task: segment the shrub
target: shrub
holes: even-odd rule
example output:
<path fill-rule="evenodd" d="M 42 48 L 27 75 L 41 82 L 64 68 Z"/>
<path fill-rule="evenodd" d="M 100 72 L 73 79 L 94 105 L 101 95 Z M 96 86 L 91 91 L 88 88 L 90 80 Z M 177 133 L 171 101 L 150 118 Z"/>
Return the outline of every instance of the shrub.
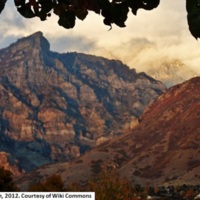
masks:
<path fill-rule="evenodd" d="M 41 191 L 45 192 L 49 191 L 53 192 L 60 191 L 65 191 L 64 186 L 64 184 L 62 180 L 60 175 L 53 175 L 49 177 L 42 181 L 32 185 L 29 187 L 28 191 L 39 191 L 37 192 Z"/>
<path fill-rule="evenodd" d="M 124 179 L 120 179 L 120 178 L 116 170 L 112 169 L 105 169 L 105 167 L 96 179 L 94 179 L 90 180 L 89 185 L 89 190 L 95 192 L 95 196 L 96 200 L 133 200 L 134 193 L 132 188 L 128 182 L 128 181 Z"/>
<path fill-rule="evenodd" d="M 0 167 L 0 191 L 18 191 L 18 189 L 14 183 L 13 182 L 12 174 L 9 170 L 5 170 L 4 167 Z"/>

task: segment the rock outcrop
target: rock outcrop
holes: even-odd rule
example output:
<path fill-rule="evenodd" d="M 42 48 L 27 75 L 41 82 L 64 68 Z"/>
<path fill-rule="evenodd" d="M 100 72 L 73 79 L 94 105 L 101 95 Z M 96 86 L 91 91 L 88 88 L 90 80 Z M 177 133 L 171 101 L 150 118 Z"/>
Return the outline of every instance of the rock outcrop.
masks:
<path fill-rule="evenodd" d="M 0 128 L 1 142 L 0 151 L 8 152 L 16 158 L 20 167 L 28 171 L 47 163 L 70 160 L 79 156 L 86 151 L 94 147 L 106 139 L 122 133 L 124 129 L 129 129 L 138 124 L 137 120 L 141 115 L 146 107 L 161 94 L 165 91 L 165 87 L 162 83 L 157 81 L 143 73 L 137 74 L 134 69 L 130 69 L 120 61 L 110 60 L 100 57 L 76 53 L 68 53 L 60 54 L 50 51 L 50 45 L 41 32 L 38 32 L 30 36 L 20 39 L 15 43 L 4 49 L 0 50 Z"/>
<path fill-rule="evenodd" d="M 14 177 L 18 177 L 23 175 L 25 173 L 23 169 L 20 170 L 18 167 L 18 165 L 17 160 L 16 160 L 8 153 L 4 152 L 0 152 L 0 167 L 4 167 L 3 168 L 10 171 Z"/>
<path fill-rule="evenodd" d="M 96 148 L 86 153 L 71 163 L 66 162 L 57 164 L 44 166 L 18 180 L 19 185 L 22 190 L 35 181 L 36 183 L 40 178 L 55 174 L 60 174 L 66 184 L 73 182 L 83 183 L 94 177 L 100 171 L 102 166 L 111 166 L 117 169 L 120 175 L 130 180 L 145 186 L 149 185 L 153 186 L 162 185 L 175 185 L 190 184 L 192 185 L 199 184 L 200 178 L 199 174 L 200 168 L 200 122 L 200 77 L 196 77 L 182 84 L 172 87 L 164 94 L 159 97 L 155 102 L 150 105 L 141 118 L 140 124 L 132 130 L 114 139 L 106 141 Z M 29 180 L 31 176 L 33 179 Z"/>

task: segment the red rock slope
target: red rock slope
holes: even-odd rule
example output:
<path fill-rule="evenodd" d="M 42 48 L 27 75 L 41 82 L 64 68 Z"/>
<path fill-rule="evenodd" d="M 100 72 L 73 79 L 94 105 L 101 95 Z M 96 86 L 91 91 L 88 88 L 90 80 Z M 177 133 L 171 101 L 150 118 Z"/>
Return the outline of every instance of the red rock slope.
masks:
<path fill-rule="evenodd" d="M 30 181 L 36 181 L 40 178 L 56 173 L 60 174 L 66 183 L 79 181 L 83 182 L 90 178 L 100 171 L 102 165 L 109 165 L 117 168 L 120 174 L 137 183 L 154 185 L 161 184 L 181 184 L 185 183 L 196 184 L 200 182 L 200 98 L 200 77 L 196 77 L 182 84 L 172 87 L 164 94 L 159 97 L 146 111 L 142 117 L 140 123 L 136 128 L 125 134 L 112 140 L 106 142 L 77 159 L 75 162 L 67 163 L 63 163 L 52 165 L 47 165 L 25 176 L 17 182 L 22 188 L 26 188 Z"/>

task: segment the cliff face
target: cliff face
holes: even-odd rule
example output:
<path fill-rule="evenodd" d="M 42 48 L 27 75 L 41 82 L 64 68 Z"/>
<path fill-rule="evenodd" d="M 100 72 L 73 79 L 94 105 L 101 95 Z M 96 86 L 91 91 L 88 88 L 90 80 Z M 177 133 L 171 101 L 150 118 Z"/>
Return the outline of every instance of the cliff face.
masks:
<path fill-rule="evenodd" d="M 0 150 L 11 153 L 19 162 L 20 167 L 28 171 L 47 163 L 68 160 L 80 156 L 80 154 L 113 136 L 121 134 L 124 129 L 129 129 L 136 125 L 138 117 L 142 114 L 147 105 L 159 96 L 165 89 L 164 85 L 143 73 L 137 74 L 135 70 L 131 70 L 121 62 L 93 56 L 75 53 L 70 53 L 60 54 L 50 51 L 50 45 L 41 32 L 38 32 L 28 37 L 20 39 L 15 43 L 4 49 L 0 50 L 0 127 L 1 143 Z"/>
<path fill-rule="evenodd" d="M 200 77 L 196 77 L 182 84 L 173 87 L 168 90 L 153 103 L 149 107 L 141 118 L 141 123 L 132 130 L 112 140 L 107 141 L 96 148 L 86 153 L 71 163 L 66 162 L 57 164 L 44 166 L 35 171 L 22 179 L 18 180 L 21 189 L 25 189 L 31 183 L 43 177 L 59 173 L 67 185 L 71 182 L 77 182 L 82 183 L 93 177 L 100 172 L 102 166 L 110 166 L 116 168 L 120 175 L 136 183 L 155 186 L 164 184 L 168 185 L 199 184 L 200 178 L 199 174 L 200 168 L 200 122 Z"/>
<path fill-rule="evenodd" d="M 14 177 L 18 177 L 23 175 L 25 172 L 24 173 L 23 169 L 19 169 L 18 165 L 18 161 L 14 158 L 8 153 L 4 152 L 0 152 L 0 167 L 4 167 L 4 169 L 9 170 L 12 174 Z"/>

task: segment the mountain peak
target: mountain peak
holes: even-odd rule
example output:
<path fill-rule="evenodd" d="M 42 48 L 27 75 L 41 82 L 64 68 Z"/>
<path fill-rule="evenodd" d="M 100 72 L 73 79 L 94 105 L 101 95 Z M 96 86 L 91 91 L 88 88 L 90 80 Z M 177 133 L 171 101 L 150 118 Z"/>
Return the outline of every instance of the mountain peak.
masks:
<path fill-rule="evenodd" d="M 175 86 L 173 85 L 179 84 L 194 77 L 198 76 L 198 74 L 199 73 L 195 72 L 179 60 L 176 59 L 176 60 L 167 61 L 160 64 L 158 68 L 158 66 L 153 66 L 151 69 L 147 70 L 147 73 L 154 78 L 161 81 L 168 87 Z"/>
<path fill-rule="evenodd" d="M 7 135 L 15 140 L 13 145 L 17 147 L 14 151 L 10 146 L 6 144 L 6 148 L 11 149 L 16 154 L 13 156 L 19 158 L 19 166 L 27 171 L 31 170 L 41 165 L 56 161 L 71 160 L 93 147 L 99 144 L 106 139 L 121 134 L 125 129 L 129 129 L 138 124 L 138 118 L 143 112 L 147 105 L 165 91 L 164 85 L 144 75 L 138 74 L 119 61 L 110 60 L 89 55 L 69 53 L 61 54 L 52 52 L 48 52 L 49 44 L 41 32 L 37 32 L 29 36 L 19 40 L 11 46 L 0 51 L 0 106 L 3 110 L 0 114 L 0 127 L 5 126 L 4 131 L 6 138 Z M 21 155 L 26 150 L 26 158 Z M 0 150 L 5 151 L 5 148 L 0 146 Z"/>
<path fill-rule="evenodd" d="M 17 40 L 17 42 L 12 44 L 10 47 L 12 48 L 12 53 L 14 53 L 16 51 L 27 49 L 29 50 L 34 49 L 39 49 L 45 51 L 49 51 L 50 49 L 50 45 L 47 39 L 44 37 L 42 32 L 40 31 L 38 31 L 33 34 L 23 38 Z"/>
<path fill-rule="evenodd" d="M 44 37 L 42 32 L 41 31 L 37 31 L 39 32 L 36 32 L 28 37 L 26 38 L 32 40 L 33 43 L 32 44 L 37 48 L 43 48 L 41 49 L 45 50 L 49 51 L 50 47 L 50 45 L 47 39 Z"/>
<path fill-rule="evenodd" d="M 38 31 L 30 35 L 32 37 L 43 37 L 43 33 L 40 31 Z"/>

